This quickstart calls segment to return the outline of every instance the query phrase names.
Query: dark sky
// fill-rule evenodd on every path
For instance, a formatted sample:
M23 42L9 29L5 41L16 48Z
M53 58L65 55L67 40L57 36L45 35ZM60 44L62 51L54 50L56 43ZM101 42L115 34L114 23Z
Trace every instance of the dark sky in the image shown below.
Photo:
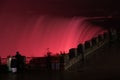
M0 3L0 8L1 12L13 13L17 13L32 14L45 14L56 15L60 15L81 16L85 15L86 16L90 16L105 15L118 14L120 9L119 6L119 2L114 0L1 0Z

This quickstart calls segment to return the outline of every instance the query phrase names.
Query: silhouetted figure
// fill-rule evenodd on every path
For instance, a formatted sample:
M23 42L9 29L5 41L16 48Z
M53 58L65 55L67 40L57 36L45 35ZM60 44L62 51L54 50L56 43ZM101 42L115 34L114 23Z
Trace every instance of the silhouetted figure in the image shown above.
M61 53L60 56L60 69L63 70L64 68L64 61L65 63L64 58L65 54L63 53Z
M7 65L9 73L11 70L12 72L11 64L12 56L8 56L7 59Z
M83 64L85 61L85 49L83 44L79 44L77 47L77 52L79 56L80 53L82 60L81 58Z
M52 66L52 70L60 70L60 64L59 60L60 62L60 58L59 54L56 54L56 55L52 57L52 63L51 61Z
M84 43L85 47L85 50L89 49L91 46L90 41L85 41L85 45Z
M70 59L72 59L77 56L76 49L77 48L71 48L70 50L69 48L69 53L68 54Z
M1 59L1 55L0 58L0 66L2 64Z
M22 56L21 61L22 62L21 65L21 69L24 70L25 68L26 61L26 57L24 56Z
M17 71L17 61L14 55L11 60L11 69L13 73L16 73Z
M102 35L98 35L98 40L100 43L103 39ZM103 34L103 36L104 36L104 35Z
M20 53L17 51L15 56L17 63L17 69L19 73L22 69L23 59Z
M48 52L47 54L46 61L47 69L50 70L51 70L51 58L52 60L51 52Z
M92 39L92 44L94 47L97 43L97 38L95 37L93 38Z

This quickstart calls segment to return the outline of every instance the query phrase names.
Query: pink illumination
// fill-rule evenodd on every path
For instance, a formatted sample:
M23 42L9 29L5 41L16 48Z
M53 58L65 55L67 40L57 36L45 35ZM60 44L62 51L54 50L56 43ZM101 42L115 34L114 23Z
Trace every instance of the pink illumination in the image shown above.
M44 16L26 15L28 16L18 15L5 15L5 14L0 16L0 52L0 56L5 57L8 55L15 55L15 52L18 51L23 55L24 55L29 57L43 56L46 54L47 50L47 48L54 54L58 53L61 51L63 51L68 52L70 48L76 47L79 43L83 43L87 40L89 40L94 37L104 32L105 30L104 31L101 27L95 26L85 21L85 18L74 18L76 17L70 18L64 18L56 17Z

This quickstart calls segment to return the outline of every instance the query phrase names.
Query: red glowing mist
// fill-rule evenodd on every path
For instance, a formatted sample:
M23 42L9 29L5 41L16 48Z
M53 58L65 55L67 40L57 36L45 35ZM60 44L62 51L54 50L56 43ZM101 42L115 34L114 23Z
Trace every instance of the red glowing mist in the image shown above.
M28 56L44 56L46 53L48 48L54 54L58 53L61 51L69 52L68 51L69 49L75 47L80 43L84 43L87 40L89 40L94 37L103 32L105 31L100 27L96 26L94 26L84 20L86 19L80 18L58 18L46 16L24 16L16 15L18 16L12 15L4 15L0 16L0 30L1 34L0 35L0 56L5 57L8 55L14 55L16 51L20 51L23 55Z

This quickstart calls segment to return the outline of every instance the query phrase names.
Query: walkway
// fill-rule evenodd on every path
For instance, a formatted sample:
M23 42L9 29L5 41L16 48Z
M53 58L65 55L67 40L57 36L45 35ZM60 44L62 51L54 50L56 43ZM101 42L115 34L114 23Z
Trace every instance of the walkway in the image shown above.
M120 79L120 50L119 52L120 48L120 43L118 42L114 43L108 44L99 49L93 53L94 54L88 56L86 61L83 65L81 62L79 62L75 64L70 68L67 70L63 72L59 72L55 71L57 72L46 71L42 72L43 71L30 71L17 74L5 73L0 73L0 80L113 80Z

